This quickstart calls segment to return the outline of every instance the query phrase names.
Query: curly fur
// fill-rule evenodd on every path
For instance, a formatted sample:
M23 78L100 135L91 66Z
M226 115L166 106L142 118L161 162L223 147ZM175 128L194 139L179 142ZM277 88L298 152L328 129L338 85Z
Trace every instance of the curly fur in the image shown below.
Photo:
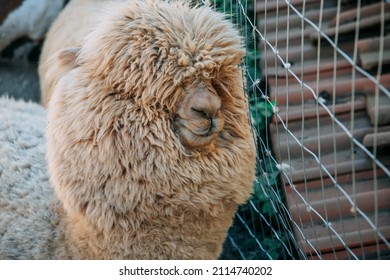
M217 258L237 207L249 198L254 177L255 150L247 113L248 109L239 64L243 53L239 34L222 15L206 7L191 7L183 2L141 1L108 1L99 5L90 0L71 1L50 31L43 51L40 70L41 82L45 102L49 100L47 136L48 142L48 164L51 182L61 203L60 218L60 244L56 253L59 258L94 259L211 259ZM71 19L76 14L83 14L89 24L81 25ZM60 31L66 34L56 36Z

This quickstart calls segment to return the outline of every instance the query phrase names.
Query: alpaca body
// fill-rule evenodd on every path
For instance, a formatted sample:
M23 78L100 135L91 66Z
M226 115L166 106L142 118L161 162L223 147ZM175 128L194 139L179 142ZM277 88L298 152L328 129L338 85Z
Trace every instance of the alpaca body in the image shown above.
M48 105L48 165L51 182L60 201L57 256L61 258L91 259L214 259L218 256L237 207L249 198L254 177L255 150L247 113L248 109L239 65L243 52L237 31L219 14L205 7L192 8L180 2L139 1L91 1L76 0L70 2L53 26L47 37L41 58L40 75L44 103ZM85 23L77 23L80 17ZM203 104L200 109L196 104ZM194 98L187 97L196 94Z

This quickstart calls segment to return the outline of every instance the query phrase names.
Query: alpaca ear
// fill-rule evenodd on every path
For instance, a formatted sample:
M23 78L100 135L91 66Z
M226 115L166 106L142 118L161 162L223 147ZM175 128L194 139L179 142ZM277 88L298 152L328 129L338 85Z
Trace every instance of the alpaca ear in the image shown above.
M77 62L77 58L80 48L69 48L58 51L54 56L55 56L58 63L59 68L64 71L67 71L77 67L78 66Z
M60 78L67 72L77 67L78 67L77 57L80 49L78 48L67 48L59 51L55 53L48 59L44 62L40 64L40 74L42 94L42 105L47 106L54 88Z

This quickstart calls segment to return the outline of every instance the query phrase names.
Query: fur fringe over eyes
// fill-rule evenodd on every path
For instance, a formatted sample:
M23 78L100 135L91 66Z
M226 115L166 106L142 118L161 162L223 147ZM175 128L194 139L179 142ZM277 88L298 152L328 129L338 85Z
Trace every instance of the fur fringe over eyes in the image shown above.
M73 10L98 19L96 24L89 27L91 31L73 40L79 43L62 50L50 46L60 45L53 32L49 33L42 55L48 57L58 51L50 60L42 61L41 82L43 87L52 89L45 93L51 98L48 108L48 164L52 182L61 205L62 218L60 224L64 256L73 258L188 259L202 259L217 258L237 207L248 199L252 189L256 152L247 115L248 107L244 92L241 70L238 66L243 54L240 37L232 24L225 20L224 16L206 7L192 7L180 1L110 1L100 13L92 9L93 3L78 7L78 1L71 1L52 29L61 30L61 24L76 24L69 20ZM204 141L205 149L191 149L192 145L184 145L181 132L188 128L193 130L184 138L190 142L197 137L210 137L210 141ZM176 123L187 125L177 130ZM192 94L197 94L197 98L185 98Z
M223 15L213 11L207 7L190 8L186 3L176 1L168 2L152 1L132 1L114 7L102 18L101 23L88 37L78 56L78 63L83 66L97 85L102 83L107 89L127 95L140 103L157 108L161 107L174 108L179 99L183 97L179 90L183 83L190 83L197 79L213 80L218 78L223 81L218 73L227 74L235 69L240 62L243 54L240 37L231 24L225 20Z

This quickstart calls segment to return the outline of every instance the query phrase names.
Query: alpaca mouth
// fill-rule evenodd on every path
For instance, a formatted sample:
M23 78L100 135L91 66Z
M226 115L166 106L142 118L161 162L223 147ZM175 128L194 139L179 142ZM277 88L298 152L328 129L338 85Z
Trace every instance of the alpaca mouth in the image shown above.
M209 132L203 134L199 134L196 130L195 132L185 127L182 127L179 131L179 135L182 142L185 146L190 147L198 147L207 146L211 144L216 138L218 134L219 133L209 131Z
M212 120L208 121L198 122L195 120L189 120L181 118L178 115L174 120L175 130L179 137L182 144L188 148L195 149L210 146L214 141L217 137L218 133L222 130L222 127L216 123Z
M197 123L189 121L185 119L179 117L175 119L175 123L178 127L182 127L184 128L193 134L199 137L208 137L220 132L221 129L219 129L212 118L205 120L204 119L202 123Z

